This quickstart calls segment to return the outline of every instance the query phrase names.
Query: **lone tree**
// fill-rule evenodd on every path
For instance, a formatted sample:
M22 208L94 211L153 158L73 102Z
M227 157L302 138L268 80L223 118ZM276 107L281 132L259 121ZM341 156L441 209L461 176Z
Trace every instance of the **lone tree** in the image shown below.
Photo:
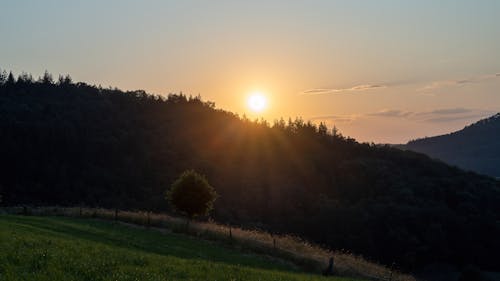
M182 213L188 217L188 225L190 220L197 216L203 215L207 215L209 211L213 208L213 204L216 199L217 195L213 187L209 185L206 177L192 170L185 170L171 186L169 190L166 193L166 198L176 210Z

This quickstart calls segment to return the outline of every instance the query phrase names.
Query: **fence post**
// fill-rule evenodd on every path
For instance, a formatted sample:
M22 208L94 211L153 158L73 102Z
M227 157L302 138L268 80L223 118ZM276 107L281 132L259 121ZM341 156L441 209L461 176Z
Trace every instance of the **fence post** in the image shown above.
M276 239L273 234L274 233L270 232L269 233L273 241L273 249L276 250Z
M151 222L150 215L150 211L147 211L147 226L149 229Z
M392 281L393 274L393 270L395 265L395 263L393 262L390 267L390 272L389 281Z
M330 257L329 262L329 264L327 268L323 271L323 275L326 276L330 276L334 274L334 258L332 257Z
M229 226L229 237L231 241L232 239L232 229L230 224Z

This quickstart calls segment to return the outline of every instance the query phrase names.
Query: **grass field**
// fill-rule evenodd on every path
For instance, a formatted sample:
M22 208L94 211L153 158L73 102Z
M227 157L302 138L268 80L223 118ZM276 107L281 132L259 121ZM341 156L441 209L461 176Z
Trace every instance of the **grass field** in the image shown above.
M0 215L0 280L148 280L336 280L355 280L344 278L319 276L300 272L293 264L278 259L227 248L220 244L178 234L145 229L101 220L58 217L44 217Z

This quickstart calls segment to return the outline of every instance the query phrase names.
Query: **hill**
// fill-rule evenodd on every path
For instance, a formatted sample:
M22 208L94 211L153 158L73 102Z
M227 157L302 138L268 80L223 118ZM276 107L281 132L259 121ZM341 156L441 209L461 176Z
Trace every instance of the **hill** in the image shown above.
M346 281L355 279L335 277L326 278L301 272L291 264L264 256L233 250L220 245L174 233L161 233L157 231L135 228L109 222L86 219L71 219L59 217L29 217L6 215L0 215L0 280L7 280L171 280L331 280Z
M216 108L213 103L177 94L166 97L151 95L141 91L124 91L91 86L84 83L73 83L69 77L62 77L56 83L47 72L39 81L34 81L27 75L2 79L0 87L0 153L3 167L0 171L0 191L5 205L29 204L40 205L81 205L162 211L170 210L164 199L165 191L177 176L186 169L194 169L204 174L220 195L212 215L216 220L249 228L259 228L276 233L291 233L335 250L345 249L388 265L395 263L397 268L413 272L432 264L448 263L460 266L473 264L485 269L498 270L497 256L500 251L500 227L500 183L492 178L466 172L431 159L423 154L391 148L359 143L334 131L330 133L324 125L316 126L299 118L286 122L280 119L272 125L265 121L253 121Z
M408 142L403 148L424 153L430 156L465 169L500 178L500 113L495 115L477 122L468 126L461 130L445 135L438 136L419 139Z

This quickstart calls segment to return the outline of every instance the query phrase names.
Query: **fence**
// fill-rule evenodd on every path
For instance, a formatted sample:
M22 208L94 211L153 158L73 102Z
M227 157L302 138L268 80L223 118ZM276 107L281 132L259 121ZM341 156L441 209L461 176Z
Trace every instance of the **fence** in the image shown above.
M125 211L114 209L75 207L34 207L24 206L20 207L6 207L0 209L0 213L46 216L63 216L87 218L96 218L138 225L164 232L169 231L182 233L230 244L256 252L288 260L305 270L318 273L322 272L327 266L330 258L334 257L334 271L336 275L383 281L417 281L414 277L400 273L384 266L368 261L361 257L349 253L333 252L292 235L273 235L266 232L239 228L211 222L193 222L187 227L185 219L170 215L141 211Z

